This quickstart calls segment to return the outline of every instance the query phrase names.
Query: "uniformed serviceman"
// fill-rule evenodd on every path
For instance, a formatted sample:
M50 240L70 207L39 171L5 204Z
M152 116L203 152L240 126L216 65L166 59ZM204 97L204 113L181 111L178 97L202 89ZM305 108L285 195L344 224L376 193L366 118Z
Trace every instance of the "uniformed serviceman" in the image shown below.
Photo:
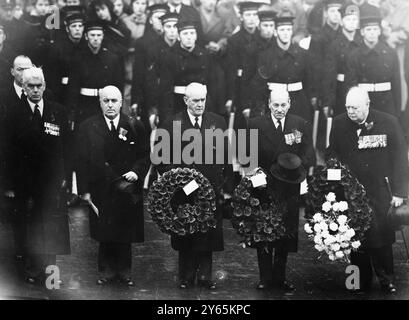
M183 99L187 85L192 82L198 82L207 85L209 95L207 105L208 110L214 110L214 106L211 101L213 92L211 80L212 72L212 65L214 61L209 53L202 47L197 44L197 30L194 21L186 21L180 20L177 24L180 42L170 49L160 62L160 82L158 95L159 99L159 121L163 121L168 116L179 112L184 109L185 104Z
M385 42L380 40L381 30L381 16L379 10L375 7L364 7L360 13L360 19L361 33L363 37L363 43L351 53L347 61L347 71L345 77L345 83L347 87L358 85L368 91L372 108L397 116L400 114L401 88L398 56L396 51L388 46Z
M311 122L313 109L317 103L317 82L315 78L317 75L311 62L310 56L308 52L295 44L291 42L293 31L293 17L276 17L275 21L277 38L277 46L273 46L262 52L257 59L256 74L251 82L250 91L252 93L251 98L256 103L251 112L258 114L262 114L265 112L269 95L269 91L280 89L286 89L290 94L292 106L289 112L297 115Z
M260 3L245 1L239 3L240 19L242 23L238 32L234 34L229 38L227 43L226 60L227 67L226 70L226 87L227 93L226 111L230 112L234 103L236 110L237 126L245 125L242 115L242 99L241 95L242 89L248 86L254 74L254 68L253 61L255 53L257 50L257 37L259 20L258 15L258 11Z
M15 0L2 0L1 3L0 18L0 22L4 27L5 32L7 36L8 41L11 46L18 54L22 54L24 51L25 45L24 41L27 28L26 24L21 20L15 19L14 15L16 4Z
M102 42L104 37L104 31L102 25L96 22L89 22L86 26L85 38L87 42L87 46L76 55L70 68L69 79L67 90L67 95L65 98L65 105L73 110L76 115L76 125L91 116L99 112L98 90L109 84L115 85L119 88L123 88L123 67L120 63L119 57L112 53L102 46Z
M349 90L346 99L346 113L340 115L335 118L330 137L330 145L328 151L328 157L334 156L349 167L360 183L364 186L373 211L371 225L359 250L351 253L351 263L359 267L360 281L360 291L366 291L371 288L373 271L372 266L379 280L382 289L389 293L397 292L394 283L394 270L392 245L395 241L395 231L387 219L387 215L390 205L397 207L402 204L408 193L408 175L407 166L408 162L407 149L403 134L397 119L393 116L369 107L372 102L365 89L354 87ZM390 194L385 180L386 176L390 182L392 197Z
M326 52L324 59L322 90L322 104L324 108L328 110L328 114L332 114L337 115L345 111L345 97L347 89L345 85L346 61L349 54L362 42L362 38L358 30L359 20L359 10L358 6L351 4L344 4L340 11L342 18L342 28L340 33L333 40Z
M73 63L73 59L79 50L83 50L85 46L85 39L83 38L84 30L84 16L79 13L75 13L66 17L64 21L66 31L64 37L59 37L51 46L49 53L49 57L45 71L49 80L50 87L59 102L63 102L64 98L66 95L66 90L69 80L69 71L70 67Z

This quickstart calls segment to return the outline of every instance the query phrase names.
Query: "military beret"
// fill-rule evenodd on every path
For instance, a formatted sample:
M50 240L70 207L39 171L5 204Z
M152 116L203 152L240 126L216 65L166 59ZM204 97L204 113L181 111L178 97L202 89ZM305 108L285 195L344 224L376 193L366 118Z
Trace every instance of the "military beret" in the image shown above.
M277 16L274 21L275 21L276 27L283 25L293 25L295 17L287 15L282 15L284 16Z
M351 15L355 15L355 16L359 17L360 13L359 7L357 5L353 4L345 4L341 7L340 12L341 16L343 17Z
M173 12L168 12L161 16L160 19L163 25L164 24L168 22L178 22L179 18L179 15L177 13Z
M16 1L14 0L1 0L1 2L0 6L4 9L14 9L16 6Z
M154 4L150 6L149 5L148 9L151 14L158 13L156 12L161 12L165 13L169 11L169 7L165 4Z
M325 0L324 2L325 6L327 9L331 7L340 7L344 4L344 0Z
M277 15L277 13L276 11L268 10L262 10L264 11L259 11L258 14L260 22L265 21L274 21Z
M247 1L242 1L237 4L239 8L240 13L242 13L246 11L258 11L259 7L263 4L257 2Z
M85 30L86 32L94 30L100 30L104 31L104 27L103 26L100 22L96 21L88 21L85 26Z
M193 29L197 30L197 26L195 22L196 21L188 20L179 20L177 26L179 32L183 30L189 29Z
M64 21L66 26L68 26L74 23L79 23L77 22L84 23L85 21L85 20L84 16L80 13L74 13L65 17Z
M377 7L371 5L361 6L360 17L360 27L362 28L368 26L376 25L380 26L382 21L382 19L380 11Z

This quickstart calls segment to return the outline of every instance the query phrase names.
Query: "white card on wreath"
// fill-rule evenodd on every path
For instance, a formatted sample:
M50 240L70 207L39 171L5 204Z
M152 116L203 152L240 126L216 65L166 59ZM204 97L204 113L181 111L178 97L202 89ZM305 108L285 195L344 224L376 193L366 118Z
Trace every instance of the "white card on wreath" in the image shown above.
M184 188L183 186L183 190L187 196L193 192L197 189L199 188L199 186L195 180L193 180L188 183Z
M267 183L265 174L261 173L255 175L250 178L253 186L254 188L268 184Z
M330 181L340 181L341 179L341 169L327 169L327 180Z
M308 191L308 187L307 180L305 179L301 182L300 187L300 195L303 195L307 193Z

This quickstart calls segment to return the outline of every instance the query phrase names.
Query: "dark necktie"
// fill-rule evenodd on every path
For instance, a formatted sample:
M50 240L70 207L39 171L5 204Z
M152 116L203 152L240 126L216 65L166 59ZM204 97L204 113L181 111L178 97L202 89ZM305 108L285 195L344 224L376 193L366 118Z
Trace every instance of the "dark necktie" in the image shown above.
M197 117L195 117L195 122L194 127L195 129L199 129L200 131L200 127L198 122L199 118Z
M362 129L361 130L359 134L359 136L365 135L364 134L366 131L366 121L365 123L359 124L357 124L357 128L356 130Z
M21 100L25 100L27 96L26 95L23 89L21 92L20 98Z
M281 121L278 121L278 125L276 129L277 129L277 133L278 132L281 134L283 131L282 124L281 126Z
M40 129L42 125L42 117L39 108L40 107L36 104L34 108L34 111L32 120L34 125L37 129Z
M114 136L116 135L116 129L113 121L111 119L110 124L111 128L110 129L111 135Z

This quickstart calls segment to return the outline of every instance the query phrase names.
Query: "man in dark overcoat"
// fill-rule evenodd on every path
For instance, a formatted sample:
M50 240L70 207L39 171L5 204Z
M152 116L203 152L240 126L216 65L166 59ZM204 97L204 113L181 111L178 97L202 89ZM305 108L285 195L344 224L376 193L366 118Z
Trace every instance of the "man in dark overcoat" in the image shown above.
M281 154L292 154L298 156L301 160L299 167L305 171L310 167L315 165L316 160L311 137L311 126L307 121L295 115L288 113L291 105L291 100L288 91L284 90L271 91L269 102L270 113L249 120L248 129L258 129L258 164L265 172L269 172L272 165L278 165L277 160ZM274 185L270 186L273 192L277 195L286 203L287 207L284 217L285 225L288 237L278 241L266 251L260 246L257 250L259 264L260 280L257 289L268 289L273 286L277 286L287 291L294 291L294 286L285 280L285 271L288 252L297 252L298 239L299 207L300 181L293 181L289 183L282 183L280 179L274 179ZM273 267L272 250L275 246L274 263ZM281 192L281 188L286 188L286 192Z
M56 265L56 255L70 254L70 248L67 211L65 204L64 196L67 174L65 170L67 156L66 141L68 124L66 115L62 106L43 98L43 93L45 89L45 82L42 69L32 67L24 70L22 78L23 89L27 96L26 101L15 105L8 111L6 123L6 146L5 195L10 198L14 198L18 205L17 212L22 218L19 227L23 229L23 240L24 251L26 280L30 283L42 281L45 275L47 265Z
M373 211L373 216L370 228L367 232L361 248L356 252L351 252L351 263L359 267L360 273L360 284L361 290L369 290L372 282L372 264L383 290L393 293L396 289L393 283L394 274L392 245L395 241L395 233L393 227L388 223L387 214L390 205L400 206L408 193L407 150L403 133L397 120L394 116L369 108L370 102L367 91L358 87L352 87L348 93L346 99L346 113L340 115L335 118L331 132L328 156L334 156L349 167L351 171L365 188ZM393 195L392 200L384 177L389 178Z
M210 145L205 144L205 129L213 130L220 129L224 132L228 128L223 117L213 113L205 111L206 97L206 86L198 83L192 83L187 86L184 100L188 108L175 115L166 122L162 127L170 134L171 142L170 153L173 154L173 146L177 143L181 143L181 151L191 141L174 141L173 136L174 132L173 127L174 124L180 124L180 131L182 135L187 129L195 129L199 130L202 137L202 155L201 164L194 161L190 164L186 163L186 159L181 158L181 164L173 163L173 157L169 162L158 165L158 169L161 174L173 168L180 167L185 167L194 169L200 172L208 179L217 195L219 197L225 181L224 177L231 168L228 164L227 155L227 139L223 139L224 162L220 164L216 163L216 150L214 142ZM217 208L215 213L215 217L217 221L216 228L210 230L204 234L197 234L186 236L178 236L172 235L171 240L172 248L179 251L179 272L180 288L184 289L194 285L196 280L198 285L212 290L216 289L216 285L212 280L212 251L224 251L223 232L223 227L222 223L223 217L221 210ZM213 162L209 164L204 163L205 152L207 147L212 147Z
M347 67L345 77L345 84L347 88L358 85L364 88L369 94L372 108L396 116L400 116L401 96L401 84L399 62L397 52L386 44L380 37L382 33L382 29L381 24L382 20L378 8L370 6L360 11L360 24L363 41L357 48L353 50L347 58Z
M134 285L131 275L132 260L131 243L144 241L143 201L142 196L144 178L149 167L149 141L141 122L120 113L122 105L122 95L118 88L110 85L100 90L101 112L85 121L79 128L78 142L79 148L78 183L78 189L83 199L90 204L90 233L92 238L99 242L98 263L98 269L100 276L96 283L102 285L116 278L130 286Z

